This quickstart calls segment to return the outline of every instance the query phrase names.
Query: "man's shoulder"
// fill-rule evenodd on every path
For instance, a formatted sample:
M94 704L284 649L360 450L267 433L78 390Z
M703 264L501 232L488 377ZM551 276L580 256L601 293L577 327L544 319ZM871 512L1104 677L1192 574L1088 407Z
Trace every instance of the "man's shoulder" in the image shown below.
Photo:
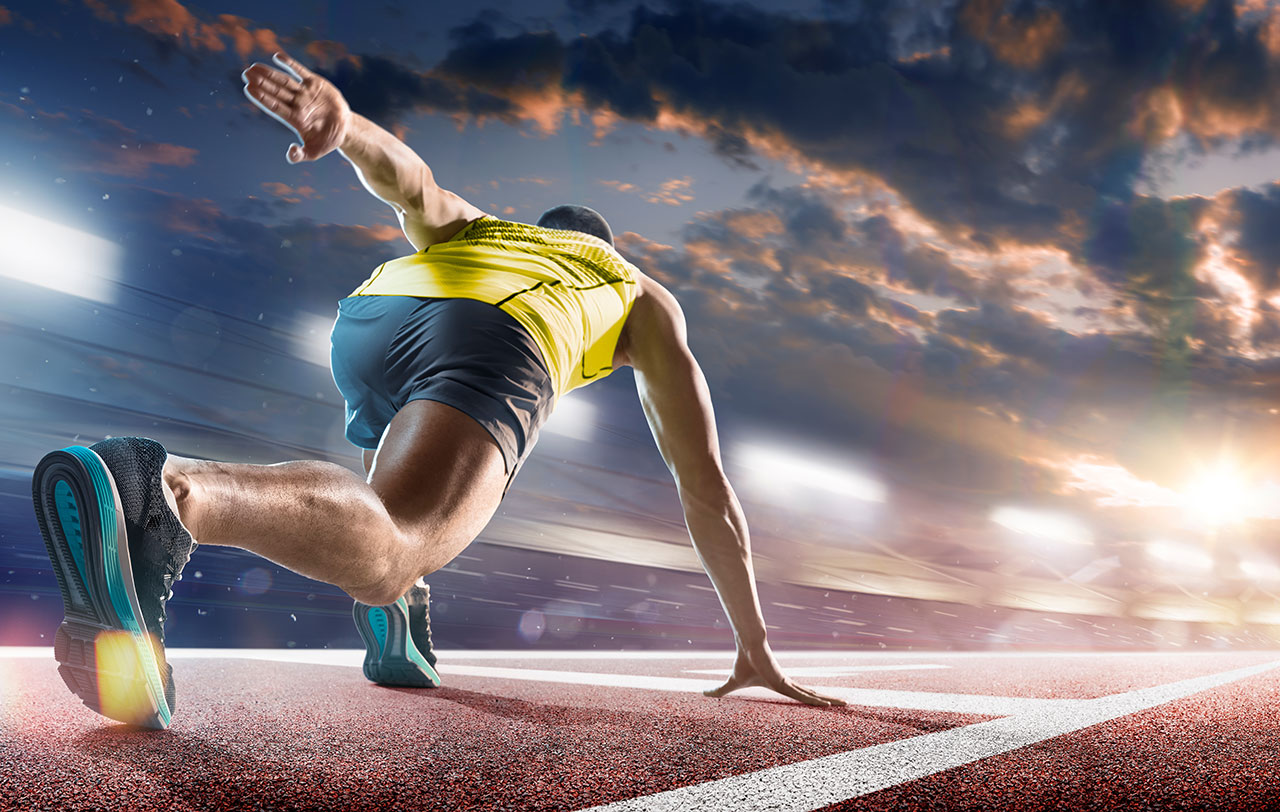
M623 330L623 343L628 363L638 369L648 361L653 363L672 348L683 345L685 338L685 317L677 299L667 288L651 276L640 272L637 279L637 294Z

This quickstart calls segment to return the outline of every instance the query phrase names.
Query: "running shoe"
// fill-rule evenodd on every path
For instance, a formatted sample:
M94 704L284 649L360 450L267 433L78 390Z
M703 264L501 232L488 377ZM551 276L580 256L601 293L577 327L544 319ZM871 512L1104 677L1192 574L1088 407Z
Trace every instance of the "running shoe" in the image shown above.
M356 601L353 610L353 616L366 649L363 671L368 680L382 685L408 687L437 687L442 683L435 669L437 658L433 651L429 621L429 587L420 579L408 592L394 603L386 606L373 606Z
M145 438L112 438L89 447L73 446L47 454L36 467L33 478L33 498L37 520L61 591L65 616L54 637L54 652L63 681L89 708L110 718L137 726L164 729L170 726L175 697L171 666L166 662L164 646L165 604L196 544L165 500L160 477L167 453L159 443Z

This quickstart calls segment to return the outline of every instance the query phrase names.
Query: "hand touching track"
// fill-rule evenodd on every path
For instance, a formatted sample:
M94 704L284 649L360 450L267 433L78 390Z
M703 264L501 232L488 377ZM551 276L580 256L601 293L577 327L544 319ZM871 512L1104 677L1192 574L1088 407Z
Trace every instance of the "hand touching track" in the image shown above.
M242 73L245 95L256 105L289 128L302 140L302 144L291 144L285 156L289 163L317 160L340 146L349 127L351 116L350 108L339 90L325 79L282 52L277 52L272 59L285 70L280 71L256 62Z
M783 695L806 704L824 707L829 706L845 706L846 702L838 698L822 695L796 684L782 672L767 643L762 643L757 646L745 647L740 644L732 676L720 686L703 692L708 697L719 697L742 688L759 686L768 688Z

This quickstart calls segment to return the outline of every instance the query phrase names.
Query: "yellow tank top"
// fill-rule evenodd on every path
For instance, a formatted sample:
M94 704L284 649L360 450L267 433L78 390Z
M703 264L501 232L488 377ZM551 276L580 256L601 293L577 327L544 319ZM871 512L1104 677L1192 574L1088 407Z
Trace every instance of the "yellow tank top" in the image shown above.
M604 240L580 232L542 228L486 216L467 225L452 239L382 265L353 292L352 296L393 295L474 299L498 306L523 325L542 352L557 397L609 374L622 327L636 297L639 271Z

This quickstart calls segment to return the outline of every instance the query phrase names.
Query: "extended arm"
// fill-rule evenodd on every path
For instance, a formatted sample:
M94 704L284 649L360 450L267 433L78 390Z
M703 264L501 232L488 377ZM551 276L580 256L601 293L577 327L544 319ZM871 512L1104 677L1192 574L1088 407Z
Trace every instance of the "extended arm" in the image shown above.
M419 250L451 238L466 224L485 215L483 211L437 185L429 167L415 152L388 131L350 109L338 88L285 54L277 53L272 59L288 73L257 63L244 70L245 94L256 105L296 133L304 143L290 145L286 158L291 163L316 160L337 149L352 165L365 188L393 208L408 239Z
M713 411L706 381L686 342L685 319L674 297L659 285L645 278L646 307L634 311L628 348L640 399L659 449L675 480L692 543L715 588L733 628L739 653L732 677L708 695L719 696L742 687L762 685L803 702L816 705L844 704L841 700L820 695L793 683L782 673L766 642L766 629L758 599L751 558L749 532L741 507L723 469Z

